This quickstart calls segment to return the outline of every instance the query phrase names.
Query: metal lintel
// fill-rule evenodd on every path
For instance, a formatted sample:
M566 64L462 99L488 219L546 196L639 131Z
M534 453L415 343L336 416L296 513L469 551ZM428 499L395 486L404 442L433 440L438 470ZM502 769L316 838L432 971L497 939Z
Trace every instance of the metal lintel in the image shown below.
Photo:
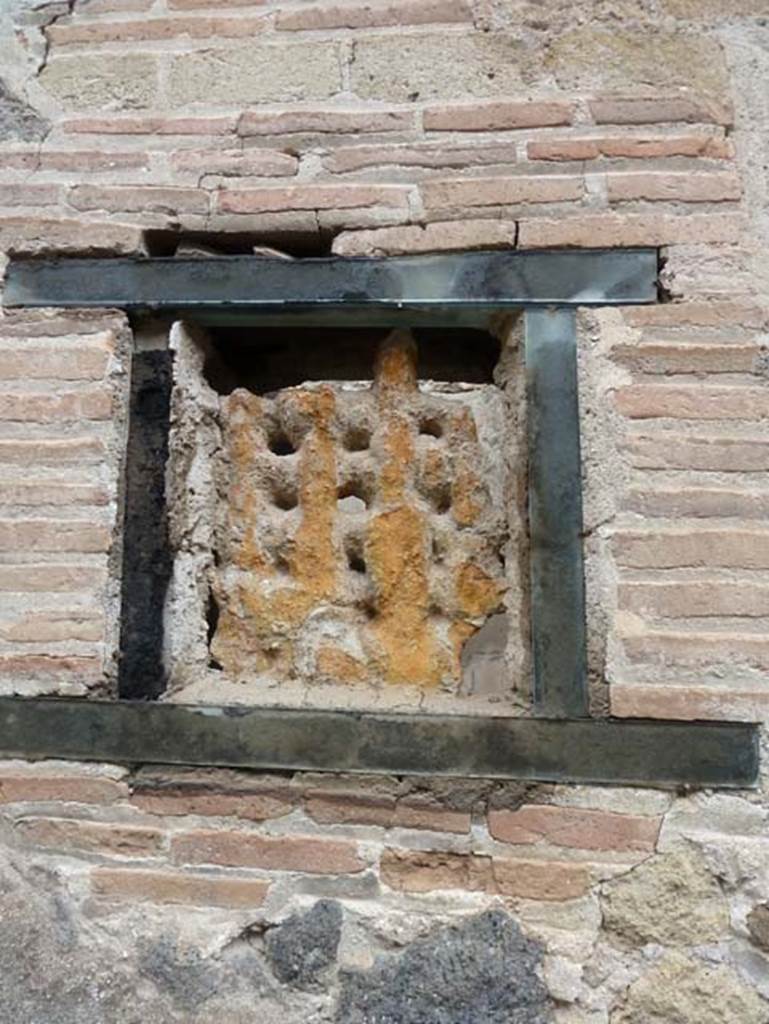
M55 758L142 764L150 763L239 767L243 768L430 775L636 785L746 787L756 784L758 769L757 727L744 723L706 722L699 723L632 720L557 720L468 716L409 715L235 707L189 706L143 702L32 698L0 698L0 757Z
M207 258L15 259L9 264L3 301L7 307L112 307L130 310L172 311L189 315L207 312L316 312L333 307L348 310L403 310L413 307L423 310L499 309L542 304L602 305L655 302L657 282L657 251L650 248L631 250L495 251L373 259L336 257L296 260L246 256Z
M579 717L588 714L586 675L586 641L582 547L582 512L575 310L571 309L532 309L525 313L525 356L527 391L529 454L529 513L533 686L534 708L540 714L561 717Z

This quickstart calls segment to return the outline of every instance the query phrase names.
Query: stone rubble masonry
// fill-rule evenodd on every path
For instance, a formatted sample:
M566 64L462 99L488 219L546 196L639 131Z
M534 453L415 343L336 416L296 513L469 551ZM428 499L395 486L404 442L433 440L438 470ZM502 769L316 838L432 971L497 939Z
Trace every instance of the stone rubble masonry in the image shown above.
M769 597L767 395L767 53L766 0L659 0L655 3L512 4L490 0L227 0L81 0L41 4L20 1L0 10L1 255L137 255L171 250L182 234L216 249L225 231L245 253L252 244L354 257L471 250L653 246L661 249L664 290L657 305L580 313L579 328L590 676L594 707L623 718L764 720L769 716ZM521 1010L534 1024L762 1024L768 1017L766 789L729 794L431 780L378 779L7 761L0 763L0 955L8 1020L101 1020L207 1024L212 1020L371 1024L373 1011L361 997L343 1019L338 992L376 993L376 1011L406 1024L408 1008L428 1005L442 1024L458 1014L396 966L485 909L509 916L542 953L540 976L557 1004ZM0 694L114 694L120 556L119 506L126 424L128 327L117 312L0 310ZM334 907L342 936L312 991L289 990L262 957L265 934L318 904ZM473 1024L497 1024L503 1015L482 973L471 988ZM459 930L428 979L469 970ZM356 671L343 626L326 667ZM500 969L498 986L520 985L520 959ZM310 972L319 963L313 946L289 951ZM208 589L207 567L191 558L185 568ZM394 688L380 688L380 708L392 710ZM209 442L201 405L197 452Z

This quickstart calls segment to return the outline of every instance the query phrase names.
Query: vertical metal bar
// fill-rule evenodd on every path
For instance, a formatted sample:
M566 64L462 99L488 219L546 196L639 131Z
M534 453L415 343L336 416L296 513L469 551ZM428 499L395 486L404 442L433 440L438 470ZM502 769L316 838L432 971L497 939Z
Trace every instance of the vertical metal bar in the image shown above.
M165 500L165 473L167 458L171 387L171 353L165 349L132 352L130 417L125 480L124 554L121 587L121 627L118 693L124 699L151 699L160 696L166 685L163 664L163 606L172 568Z
M572 308L528 309L525 314L525 355L528 403L530 558L532 602L533 692L535 713L552 717L579 717L587 714L586 655L582 545L582 512L575 312Z

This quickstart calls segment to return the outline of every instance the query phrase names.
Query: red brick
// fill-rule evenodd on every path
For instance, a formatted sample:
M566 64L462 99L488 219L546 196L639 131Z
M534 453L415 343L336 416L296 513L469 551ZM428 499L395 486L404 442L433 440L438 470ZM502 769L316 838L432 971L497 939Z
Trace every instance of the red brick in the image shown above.
M372 793L368 794L340 791L311 790L306 794L304 807L307 814L314 820L321 823L340 823L389 827L394 823L395 799L392 795Z
M99 823L77 820L45 818L23 820L16 824L16 830L26 841L38 846L54 848L66 853L71 849L88 853L126 857L138 857L155 856L162 850L163 834L157 829L112 823Z
M239 135L245 137L302 133L313 134L347 134L351 135L396 132L410 132L416 128L416 113L411 110L384 110L380 108L368 110L358 108L350 109L330 107L248 111L241 116L237 129Z
M579 897L586 891L589 880L588 869L583 865L546 860L542 861L503 859L471 854L386 849L381 856L381 878L391 889L419 893L446 890L474 891L541 900L565 900Z
M641 633L621 637L624 654L631 663L668 666L673 665L700 665L711 669L715 665L727 665L731 668L740 665L746 665L764 672L769 668L769 639L764 635L746 632L738 633L713 632L709 633L674 632L658 630L647 630Z
M46 564L40 565L26 563L22 565L0 565L0 591L11 593L94 591L104 585L106 577L105 569L91 566Z
M424 112L424 130L469 131L494 131L564 125L571 123L573 109L570 103L559 101L490 100L466 103L460 102L427 106Z
M588 868L582 864L545 860L541 861L493 858L493 869L496 891L503 895L527 899L547 901L562 901L579 898L586 893L590 880Z
M739 178L731 173L666 172L653 172L612 173L607 176L607 192L610 201L644 200L655 201L709 202L737 200L742 196Z
M650 159L679 156L686 157L702 157L712 159L727 159L733 157L733 148L727 139L704 135L637 137L630 136L548 139L529 142L527 146L527 156L529 160L572 161L594 160L602 157L611 158Z
M678 518L682 517L699 518L729 517L760 520L769 519L769 490L756 491L732 489L720 487L655 487L645 488L638 487L629 489L623 502L623 508L650 517Z
M40 153L36 150L8 152L3 157L3 168L33 171L54 171L89 173L107 173L120 169L147 169L149 164L149 154L126 152L122 153L93 151L51 151Z
M436 23L472 22L472 13L466 0L387 0L383 4L365 3L324 4L288 9L278 12L275 21L275 27L280 30L310 30L344 28L350 29Z
M38 165L39 156L37 148L27 150L18 150L4 153L2 166L3 170L35 170Z
M0 771L0 803L53 802L92 804L110 804L122 799L127 795L127 788L124 783L108 778L80 775L7 774Z
M514 248L517 234L517 223L513 221L487 219L479 220L437 221L424 225L409 225L363 231L344 232L335 237L332 248L335 254L349 256L372 255L390 255L439 251L463 251L478 249Z
M145 250L144 237L141 227L117 222L95 222L79 218L40 219L35 217L25 216L0 217L0 242L9 253L51 256L56 253L62 253L93 256L104 255L110 256L143 254Z
M729 127L734 120L731 107L711 99L689 95L662 96L599 97L589 102L589 108L596 124L643 124L673 122L694 123L713 123Z
M264 16L254 18L220 16L216 17L145 18L122 22L102 21L52 25L46 29L46 34L51 43L57 46L122 42L151 41L181 38L210 39L217 37L232 38L251 38L268 27Z
M490 857L446 852L386 849L382 852L380 873L382 880L389 888L401 891L421 893L443 890L454 890L491 892L494 888Z
M190 135L217 136L235 133L237 121L236 115L172 117L148 116L142 117L117 115L110 117L80 117L62 121L63 132L102 135L174 135L185 136Z
M24 339L54 337L60 338L66 336L71 340L73 336L79 336L79 341L92 342L94 334L110 331L114 334L121 332L126 326L125 314L113 311L94 309L73 309L65 312L47 309L6 309L0 319L0 338L17 338Z
M769 449L764 438L718 437L668 437L664 434L646 435L631 435L623 441L623 447L630 453L632 464L640 468L657 469L686 469L703 471L735 472L763 472L769 469Z
M27 206L36 207L58 204L61 193L59 185L25 184L0 184L0 206L8 207L19 206Z
M269 883L261 880L189 874L166 871L130 870L114 868L95 868L91 875L91 888L95 896L111 900L125 900L131 903L151 902L163 904L175 904L243 909L257 908L262 905L269 889Z
M648 306L628 307L623 310L623 316L627 323L641 327L715 327L726 326L731 330L738 328L764 328L769 326L769 311L758 306L728 301L712 301L692 302L681 301ZM724 215L716 214L710 216L717 217Z
M769 713L769 694L765 687L746 689L643 684L613 684L610 690L611 712L616 717L669 719L678 720L734 720L759 721L766 718Z
M183 150L171 155L171 164L177 172L190 172L196 174L246 176L291 176L296 174L298 167L298 158L290 154L274 150L252 149L244 152L240 150Z
M741 215L726 213L713 213L680 215L656 213L638 214L599 213L557 218L523 218L519 227L519 248L652 246L672 244L727 243L738 241L745 225Z
M22 679L57 678L73 676L80 682L91 684L102 680L104 674L101 658L63 655L28 655L0 654L0 678L13 679Z
M730 568L761 569L769 567L769 531L758 529L717 529L698 526L694 531L683 528L662 528L655 526L653 530L623 531L615 534L612 540L612 548L619 565L636 568L695 568L709 566Z
M87 346L58 345L50 348L34 347L15 349L0 349L0 379L47 379L70 380L97 380L104 377L112 348L110 344L98 343Z
M407 208L409 188L404 186L374 186L362 184L328 185L318 185L258 188L237 190L222 189L218 194L218 210L225 212L246 214L285 210L339 209L377 206L391 206Z
M96 438L81 437L79 438L30 440L0 439L0 463L11 463L25 465L48 465L55 466L72 463L78 465L85 463L91 464L100 462L104 457L104 443Z
M413 166L429 168L454 167L494 164L514 164L516 160L515 144L484 144L457 146L448 146L443 142L406 145L364 145L339 148L323 157L323 165L332 172L343 173L363 168L381 166Z
M100 642L104 636L104 623L103 614L92 612L84 612L74 609L70 611L52 612L28 612L20 614L11 621L4 623L0 620L0 637L7 641L26 642L55 642L71 640Z
M211 6L212 0L166 0L166 4L169 10L197 10L199 9L210 10ZM265 0L227 0L227 6L235 8L240 7L261 6Z
M149 10L156 0L86 0L80 6L79 14L92 14L136 12Z
M93 150L94 151L44 152L39 157L39 170L86 173L107 173L122 169L147 170L149 166L149 154L137 152L112 152Z
M101 388L74 392L42 393L12 393L8 392L0 394L0 420L26 422L46 422L57 423L66 421L105 420L112 418L112 396L105 390Z
M248 833L200 830L174 835L171 848L174 862L178 864L205 864L257 868L268 870L328 874L354 873L362 870L365 866L358 856L354 844L346 842L295 836L267 837Z
M507 176L509 177L463 179L432 181L422 184L421 189L425 205L430 210L481 206L499 206L579 200L583 197L584 185L581 177L561 176L523 177Z
M656 384L634 384L620 388L615 392L616 406L619 412L631 419L666 418L700 420L762 420L769 414L769 391L760 388L728 386Z
M641 373L656 374L751 373L755 371L761 351L756 343L705 344L670 342L656 342L631 345L614 346L611 353L612 359Z
M149 813L175 816L196 815L233 816L247 820L260 821L281 816L292 812L298 797L283 780L261 776L255 779L224 770L208 769L204 771L193 770L170 770L145 770L137 776L133 786L132 802Z
M109 529L102 525L84 520L56 520L41 518L34 519L8 519L0 520L0 551L37 551L66 552L70 551L94 553L107 551L110 545L111 537Z
M27 480L25 481L7 481L4 485L2 495L4 505L34 506L49 505L63 506L76 505L88 505L105 506L109 501L109 496L103 486L96 484L74 483L58 480ZM0 444L0 459L2 456L2 448Z
M204 214L208 212L208 194L201 189L152 186L111 186L77 185L68 192L68 203L76 209L133 212L151 212L172 215L183 212Z
M501 810L489 812L489 831L494 838L505 843L527 845L542 842L557 846L588 850L633 851L652 851L655 846L660 823L658 818L612 813L600 810L541 805L526 805L515 811Z
M731 617L761 618L769 615L769 586L747 582L735 582L688 581L684 582L628 582L620 584L618 594L620 608L654 617L677 619L684 618Z
M460 834L470 833L471 817L469 812L456 810L443 806L438 802L422 797L405 797L398 801L393 820L393 826L411 829L421 829Z

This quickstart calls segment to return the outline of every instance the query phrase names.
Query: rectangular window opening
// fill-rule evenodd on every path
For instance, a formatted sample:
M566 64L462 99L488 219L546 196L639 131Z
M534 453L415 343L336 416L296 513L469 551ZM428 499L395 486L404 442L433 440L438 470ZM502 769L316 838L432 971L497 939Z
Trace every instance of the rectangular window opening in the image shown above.
M165 448L140 367L160 364L163 353L143 354L135 384L134 434L145 441L140 464L154 479L132 472L129 448L128 505L123 601L135 609L124 616L120 696L200 703L477 712L519 714L529 709L528 549L525 525L525 387L519 329L509 317L500 336L479 329L458 327L214 326L177 321L169 331L172 356L152 384L168 396ZM160 484L165 488L166 510L155 502Z

